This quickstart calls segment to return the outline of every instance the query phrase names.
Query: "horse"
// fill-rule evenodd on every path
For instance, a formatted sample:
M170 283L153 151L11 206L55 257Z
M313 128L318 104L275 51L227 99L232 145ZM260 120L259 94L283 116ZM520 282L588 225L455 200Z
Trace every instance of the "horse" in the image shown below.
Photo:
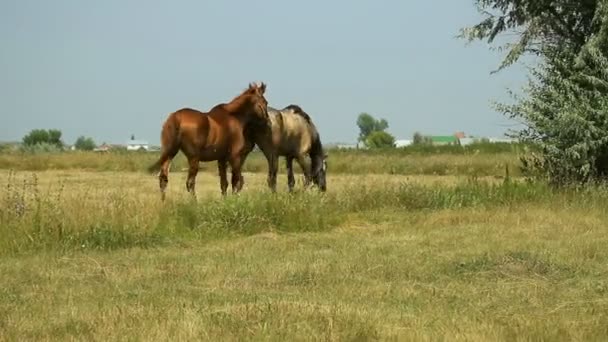
M268 174L267 183L272 192L276 192L276 183L278 168L278 160L280 156L285 157L287 171L289 192L293 191L295 180L293 170L293 160L295 159L304 173L304 185L306 189L312 181L323 193L326 189L327 155L324 151L319 132L309 115L298 105L291 104L279 110L268 106L270 126L258 127L253 126L248 129L248 136L252 143L251 150L257 145L266 157L268 164ZM307 162L307 155L310 159L310 166Z
M161 200L165 201L165 194L168 181L169 166L176 154L181 150L187 158L189 166L186 184L186 190L196 198L195 191L195 183L200 161L217 161L221 193L225 197L228 188L227 171L227 163L231 165L232 179L231 177L232 193L238 193L242 189L244 182L241 172L241 168L248 154L251 150L244 134L246 128L251 125L262 128L269 124L267 102L264 96L266 89L266 84L262 82L260 86L251 82L248 88L229 102L217 104L207 112L202 112L195 109L185 107L169 114L162 127L161 134L161 157L147 169L150 173L160 170L158 177L161 195Z

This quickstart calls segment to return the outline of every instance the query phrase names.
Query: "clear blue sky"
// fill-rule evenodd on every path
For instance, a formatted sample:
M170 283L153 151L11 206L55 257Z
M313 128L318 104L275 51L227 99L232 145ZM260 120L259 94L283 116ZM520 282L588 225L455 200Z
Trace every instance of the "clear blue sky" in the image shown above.
M490 75L504 57L480 42L467 47L464 41L454 38L461 27L477 23L480 18L471 0L415 1L392 0L380 1L287 1L283 0L235 1L52 0L13 0L0 2L0 119L0 141L18 140L32 128L60 128L65 141L72 144L78 135L92 136L98 142L125 142L132 135L158 144L161 124L170 112L185 106L206 110L218 103L229 101L252 81L265 81L268 85L267 98L271 106L282 107L294 103L301 105L315 120L325 142L354 142L358 133L355 117L363 111L388 120L390 132L398 138L410 138L415 131L431 134L449 134L461 130L469 134L500 136L511 122L491 108L491 100L507 100L506 87L518 89L526 79L523 67L516 66L494 75Z

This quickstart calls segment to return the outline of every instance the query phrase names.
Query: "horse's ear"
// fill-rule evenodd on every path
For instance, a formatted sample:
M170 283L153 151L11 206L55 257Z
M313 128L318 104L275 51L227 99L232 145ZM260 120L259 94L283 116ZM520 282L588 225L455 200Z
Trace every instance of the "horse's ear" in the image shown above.
M245 91L245 94L254 94L256 92L257 88L257 86L253 83L249 83L248 87Z
M262 95L265 93L266 89L266 84L263 82L262 82L259 88Z

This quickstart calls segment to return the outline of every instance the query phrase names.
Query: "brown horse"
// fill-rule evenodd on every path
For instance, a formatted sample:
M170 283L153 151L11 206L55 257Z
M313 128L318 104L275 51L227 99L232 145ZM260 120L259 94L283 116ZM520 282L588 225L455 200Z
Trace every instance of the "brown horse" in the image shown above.
M253 144L257 145L264 154L268 163L268 185L272 191L276 192L276 183L278 168L278 158L283 155L286 160L287 175L289 192L293 191L295 180L293 170L293 160L295 159L303 171L305 179L305 187L309 186L311 181L318 186L321 191L326 191L327 156L324 152L319 133L309 115L296 105L292 104L280 110L268 107L270 126L249 127L246 134L251 144L249 148L253 149ZM307 157L311 158L308 164Z
M195 198L195 181L199 168L199 161L217 161L222 195L226 195L228 185L227 174L227 163L230 163L232 174L231 184L233 193L239 192L243 185L243 178L241 174L241 168L248 154L251 150L244 136L244 130L250 125L264 128L268 123L267 101L264 97L266 86L263 82L260 86L251 83L248 88L230 102L216 105L207 114L191 108L184 108L171 113L163 124L161 135L161 158L147 170L151 172L157 171L160 166L159 180L161 195L161 200L165 199L169 168L171 161L180 150L187 156L189 167L186 188Z

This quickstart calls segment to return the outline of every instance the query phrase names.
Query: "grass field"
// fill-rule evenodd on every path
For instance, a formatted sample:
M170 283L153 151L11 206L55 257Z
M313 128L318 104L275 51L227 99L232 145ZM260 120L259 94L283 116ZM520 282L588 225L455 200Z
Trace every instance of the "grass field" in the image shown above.
M241 194L221 199L215 168L200 173L197 184L198 202L193 202L185 192L185 172L171 172L167 203L160 203L156 177L141 172L85 170L72 167L34 171L0 171L1 188L0 237L0 340L299 340L432 340L467 341L568 340L605 341L608 337L608 226L608 188L554 191L541 184L504 178L504 164L492 172L435 172L371 172L367 174L345 170L328 175L328 193L312 191L286 194L285 174L279 176L279 194L267 192L264 171L245 174L246 185ZM425 165L468 165L473 155L437 156L407 156ZM485 156L487 166L500 159L517 161L513 155ZM364 163L347 167L364 171Z
M361 174L432 175L473 176L504 176L507 167L512 175L519 175L519 156L531 148L514 144L473 144L464 148L456 146L425 146L379 151L327 149L329 166L332 174ZM83 152L33 153L4 153L0 152L0 169L8 169L30 171L57 170L122 171L143 171L159 157L159 152L115 152L105 153ZM254 151L248 156L244 166L244 172L267 172L267 163L263 155L258 151ZM183 154L179 152L172 164L173 172L187 169L187 163ZM216 163L200 163L203 169L215 172ZM286 171L283 158L279 164L281 173Z

